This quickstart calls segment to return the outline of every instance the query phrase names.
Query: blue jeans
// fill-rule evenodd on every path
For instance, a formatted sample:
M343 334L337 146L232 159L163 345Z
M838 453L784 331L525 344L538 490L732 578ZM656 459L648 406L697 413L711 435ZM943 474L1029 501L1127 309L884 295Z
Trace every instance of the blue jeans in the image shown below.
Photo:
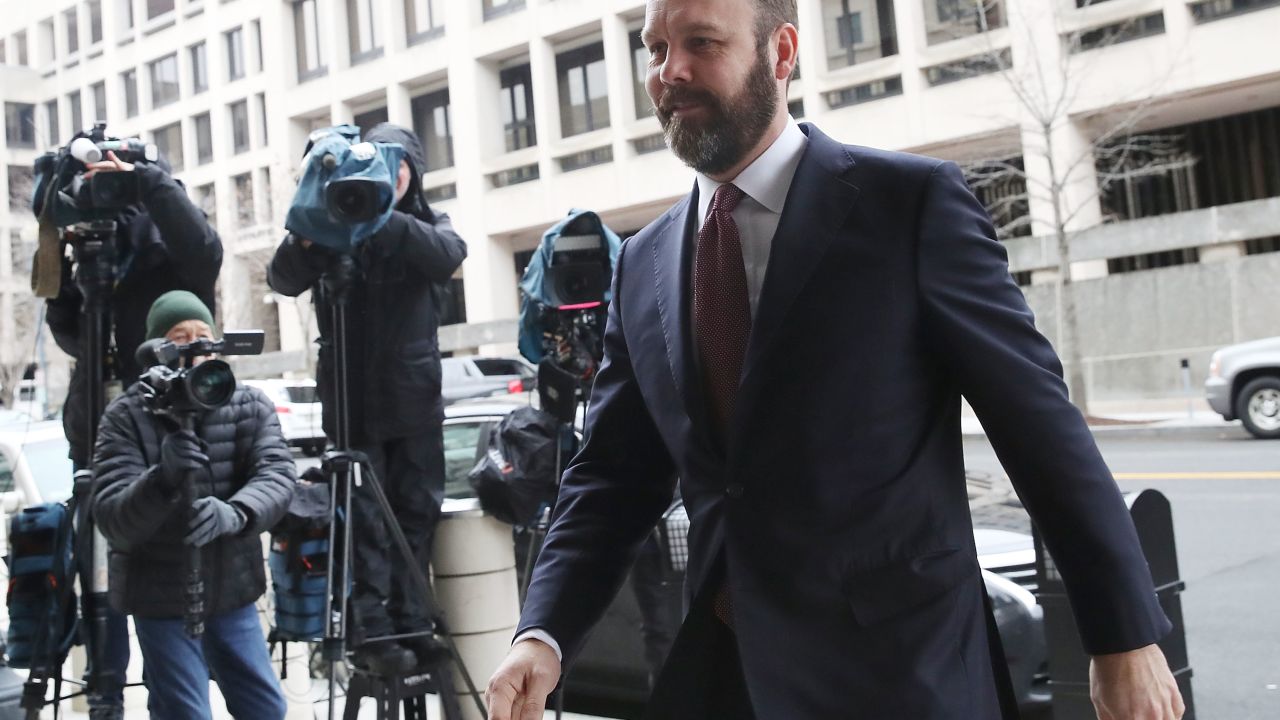
M150 717L178 720L212 720L208 684L211 671L226 701L227 710L238 720L282 720L286 712L286 703L272 667L266 643L254 604L206 619L204 636L198 641L186 636L183 619L157 619L134 616L134 623L146 666Z

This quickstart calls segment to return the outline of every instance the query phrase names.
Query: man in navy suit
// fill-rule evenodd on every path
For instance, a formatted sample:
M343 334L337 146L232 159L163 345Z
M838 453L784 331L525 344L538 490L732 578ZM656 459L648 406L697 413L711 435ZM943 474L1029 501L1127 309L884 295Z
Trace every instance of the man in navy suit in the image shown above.
M1034 324L985 211L953 163L841 144L786 114L786 85L798 58L794 0L649 0L643 38L651 57L646 85L673 152L698 173L692 193L624 244L617 264L602 366L593 390L585 445L564 475L553 523L534 573L514 645L487 687L492 720L541 719L545 699L620 585L638 547L670 500L676 475L690 516L689 613L651 700L650 716L667 720L826 720L989 720L1001 717L982 583L967 505L960 427L960 396L969 400L1058 563L1092 664L1092 692L1102 720L1173 720L1184 706L1157 642L1169 630L1125 505L1080 415L1068 401L1059 361Z

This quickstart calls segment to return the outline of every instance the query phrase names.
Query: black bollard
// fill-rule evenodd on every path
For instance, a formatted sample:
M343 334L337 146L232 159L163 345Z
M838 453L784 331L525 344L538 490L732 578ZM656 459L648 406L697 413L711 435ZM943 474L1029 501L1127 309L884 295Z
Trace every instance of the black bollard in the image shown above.
M1176 548L1169 502L1163 494L1152 489L1124 496L1150 569L1160 604L1174 628L1160 643L1186 705L1184 720L1194 720L1195 715L1184 623L1180 596L1186 585L1179 577ZM1053 719L1058 720L1096 720L1096 714L1089 696L1089 657L1084 651L1061 577L1042 543L1038 533L1034 532L1038 586L1037 598L1044 611L1044 630L1047 644Z

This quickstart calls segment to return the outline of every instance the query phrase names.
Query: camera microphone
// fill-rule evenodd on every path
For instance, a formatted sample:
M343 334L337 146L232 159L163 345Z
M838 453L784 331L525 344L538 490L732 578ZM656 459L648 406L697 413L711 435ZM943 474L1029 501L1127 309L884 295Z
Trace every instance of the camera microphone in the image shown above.
M94 141L87 137L79 137L74 139L70 145L69 150L70 154L77 160L87 165L88 164L98 162L102 160L103 154L101 150Z

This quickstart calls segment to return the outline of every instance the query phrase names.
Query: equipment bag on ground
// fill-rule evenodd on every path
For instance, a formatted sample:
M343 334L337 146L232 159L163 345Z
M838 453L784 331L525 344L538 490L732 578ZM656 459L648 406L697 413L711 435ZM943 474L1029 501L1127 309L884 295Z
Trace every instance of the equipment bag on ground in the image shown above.
M9 623L7 638L9 664L15 667L57 666L75 641L77 628L74 577L72 513L65 504L47 503L26 508L12 517L9 532L10 555L7 600Z
M303 475L303 480L320 480L316 482L300 482L285 517L272 529L271 548L268 560L275 597L275 624L272 634L272 641L309 641L323 638L325 628L326 580L329 558L329 486L317 468Z
M492 430L486 452L469 474L468 478L480 501L482 509L499 520L513 525L530 526L536 523L543 507L554 503L558 488L555 445L558 434L557 424L552 415L527 405L512 411Z

